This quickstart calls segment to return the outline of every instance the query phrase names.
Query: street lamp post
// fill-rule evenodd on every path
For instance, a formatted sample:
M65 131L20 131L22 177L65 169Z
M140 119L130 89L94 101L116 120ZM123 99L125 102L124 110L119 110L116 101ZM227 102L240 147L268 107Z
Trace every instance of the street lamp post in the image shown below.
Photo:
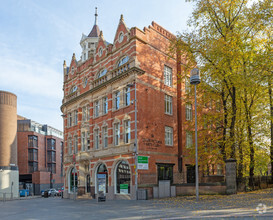
M75 181L76 167L76 156L74 152L73 157L73 165L74 163L73 172L73 199L76 200L76 190Z
M134 98L133 102L134 100L135 114L135 140L134 145L135 161L135 185L136 201L137 199L138 183L138 155L137 138L137 97L136 86L136 82L133 84L127 84L128 87L134 87Z
M195 167L196 189L196 201L200 200L199 199L199 185L198 168L198 151L197 134L197 105L196 90L196 86L200 83L200 79L199 70L196 68L195 68L191 71L190 80L190 84L194 85L195 87L195 157L196 163Z

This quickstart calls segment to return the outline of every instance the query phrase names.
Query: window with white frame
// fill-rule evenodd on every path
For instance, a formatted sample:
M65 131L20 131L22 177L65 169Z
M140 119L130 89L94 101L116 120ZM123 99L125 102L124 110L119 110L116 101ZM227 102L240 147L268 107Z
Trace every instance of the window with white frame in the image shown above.
M124 120L124 129L125 127L124 132L125 130L124 139L125 144L126 143L130 143L131 135L130 124L130 120L126 120L125 122Z
M186 131L186 148L191 148L193 144L192 137L192 132L188 131Z
M70 139L68 139L68 154L71 155L72 153L72 140Z
M78 138L76 135L74 138L74 153L78 153Z
M98 117L99 115L99 101L97 101L99 100L95 101L95 108L94 113L94 117Z
M172 146L173 146L173 128L171 127L165 126L165 145Z
M108 147L108 129L106 125L105 127L103 127L102 131L103 129L103 147L106 148Z
M124 37L123 33L122 31L119 35L119 38L118 39L120 43L122 42Z
M70 113L68 113L68 127L71 127L72 125L72 114Z
M87 146L87 150L90 150L90 132L86 132Z
M86 147L85 149L86 140L85 136L85 132L82 132L81 137L81 151L85 151Z
M90 118L90 107L88 104L86 107L86 120L87 122Z
M172 85L172 68L169 67L165 65L164 68L164 84L171 87Z
M188 103L186 105L186 120L192 120L192 104Z
M130 87L126 87L124 93L125 106L129 106L130 104Z
M82 109L82 120L84 123L87 119L87 112L86 107L85 105Z
M166 95L165 93L165 114L170 114L171 116L172 112L172 96Z
M94 132L94 145L95 149L99 149L99 129L95 129Z
M78 123L78 111L76 109L74 112L74 124L77 125Z
M114 126L114 144L115 146L119 145L120 137L120 124L119 123L115 123Z
M108 112L108 100L107 96L103 98L103 114L107 114Z
M103 76L106 75L107 71L107 69L104 69L100 71L98 75L98 79L99 78Z
M115 108L116 110L120 108L120 91L116 91L118 92L115 92L114 97L115 104Z
M83 87L85 88L87 85L88 81L89 80L85 77L83 81Z
M188 94L191 92L190 82L190 78L189 77L185 77L185 93Z
M118 67L121 66L129 61L129 57L127 56L125 57L123 57L123 58L119 60L117 67L118 65Z

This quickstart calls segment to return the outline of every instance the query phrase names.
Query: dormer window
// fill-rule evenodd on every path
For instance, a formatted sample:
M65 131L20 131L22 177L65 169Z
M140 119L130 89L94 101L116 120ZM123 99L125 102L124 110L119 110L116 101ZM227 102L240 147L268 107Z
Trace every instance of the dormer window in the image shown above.
M119 35L119 38L118 39L120 43L123 41L124 37L124 35L122 31Z
M72 87L70 91L70 95L71 94L77 91L77 89L78 89L76 85Z
M72 67L71 72L72 76L74 73L74 67Z
M86 78L84 78L83 83L83 87L85 88L88 82L88 79Z
M102 48L100 48L98 54L100 55L98 56L102 56L103 51Z
M106 75L107 71L107 69L104 69L100 71L98 75L98 79L99 78L103 76Z
M118 67L128 62L129 61L129 57L127 56L125 57L123 57L118 63Z

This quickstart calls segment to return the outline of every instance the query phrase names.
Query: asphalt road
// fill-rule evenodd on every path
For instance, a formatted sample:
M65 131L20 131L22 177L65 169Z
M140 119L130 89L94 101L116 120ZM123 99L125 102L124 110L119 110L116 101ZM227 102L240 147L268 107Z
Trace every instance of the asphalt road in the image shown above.
M248 193L225 196L201 196L199 202L195 202L195 197L189 197L189 196L155 200L139 201L118 200L114 201L98 202L94 200L75 200L61 199L60 197L50 198L42 198L40 197L9 201L4 202L0 201L0 220L65 220L84 219L98 220L100 219L121 220L156 219L164 219L168 220L185 219L269 219L273 219L273 189L269 189Z

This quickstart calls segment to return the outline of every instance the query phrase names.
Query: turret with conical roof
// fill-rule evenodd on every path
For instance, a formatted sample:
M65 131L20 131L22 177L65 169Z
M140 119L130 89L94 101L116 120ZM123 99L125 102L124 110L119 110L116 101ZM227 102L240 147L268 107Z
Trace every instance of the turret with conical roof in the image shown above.
M81 59L83 62L87 60L90 56L94 55L96 50L95 50L99 39L99 35L100 31L98 24L98 19L97 6L95 9L95 21L93 27L88 36L82 34L82 38L81 39L80 44L82 48L82 55Z

